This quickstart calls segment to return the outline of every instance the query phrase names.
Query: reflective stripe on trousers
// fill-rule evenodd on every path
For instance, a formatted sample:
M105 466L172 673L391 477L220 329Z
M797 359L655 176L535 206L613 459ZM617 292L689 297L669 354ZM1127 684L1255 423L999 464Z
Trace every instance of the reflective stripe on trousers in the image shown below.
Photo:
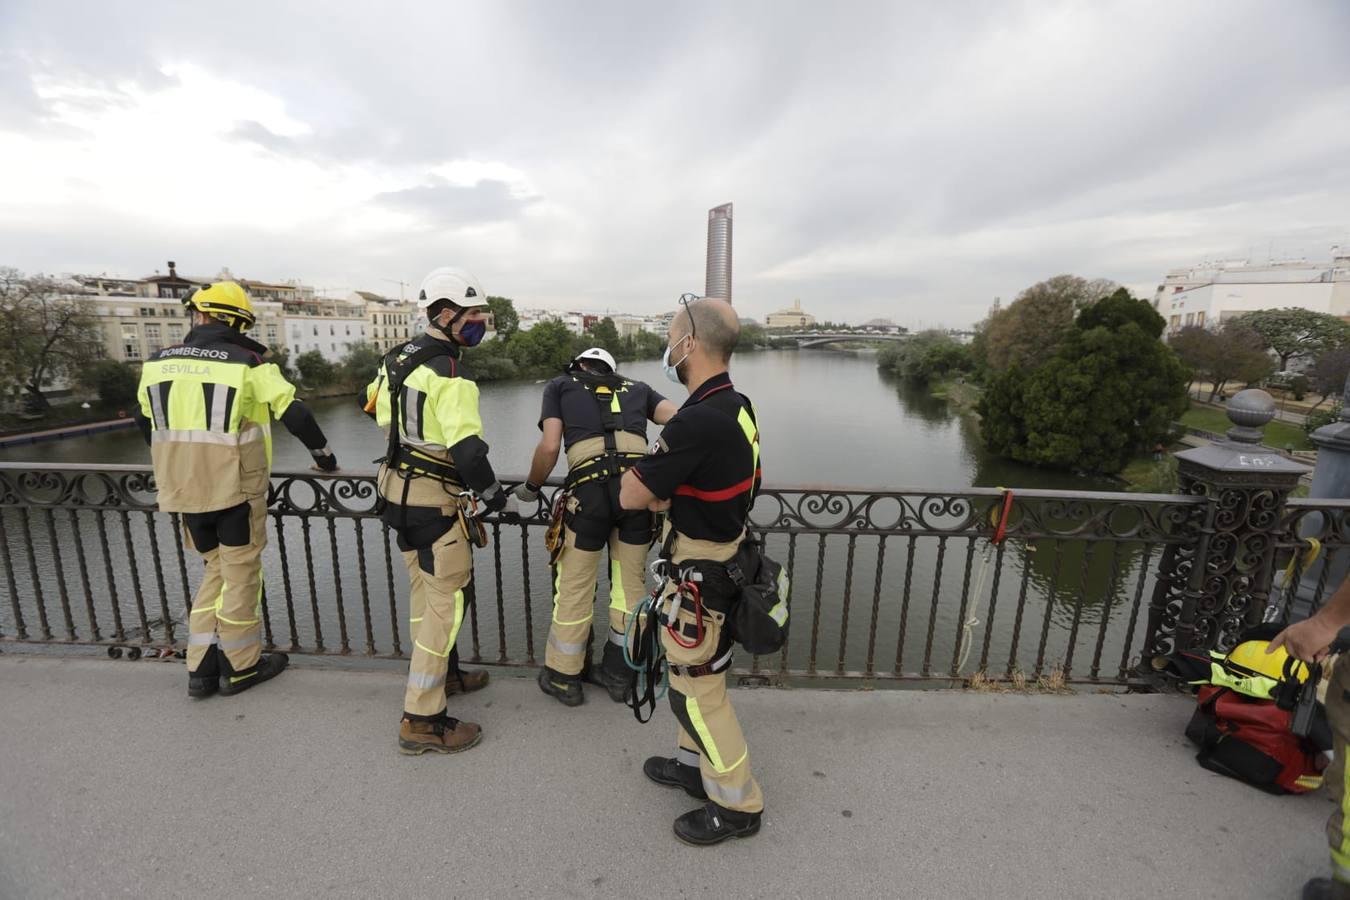
M410 619L414 625L412 630L413 644L403 712L417 716L434 717L444 713L446 700L444 688L449 662L463 620L465 600L463 589L468 584L472 570L471 551L459 528L454 526L434 542L429 550L422 553L412 550L402 552L410 582ZM424 563L430 566L431 572L423 568Z

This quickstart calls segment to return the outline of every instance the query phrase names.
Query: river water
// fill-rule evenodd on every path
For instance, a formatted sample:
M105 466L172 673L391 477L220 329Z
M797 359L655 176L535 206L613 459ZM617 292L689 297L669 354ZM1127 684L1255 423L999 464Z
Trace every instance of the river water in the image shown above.
M789 663L793 668L905 670L949 670L961 638L961 602L972 597L976 607L996 601L999 611L974 609L974 661L987 646L990 670L1002 670L1012 658L1025 669L1044 647L1048 661L1063 657L1074 633L1084 657L1097 645L1104 677L1113 677L1127 648L1135 643L1127 617L1150 560L1139 545L1009 545L1001 567L981 567L986 542L918 537L811 535L770 537L770 552L794 566L794 627ZM874 353L815 350L748 353L735 358L732 374L738 388L754 400L759 418L766 485L771 487L832 486L853 489L960 490L970 486L1118 491L1117 482L1025 467L990 455L980 446L974 417L877 371ZM30 633L36 631L34 594L43 592L53 634L92 637L91 605L106 639L109 633L108 595L121 612L128 635L137 633L142 607L153 630L164 615L182 621L185 598L173 531L164 518L132 515L129 522L108 520L106 550L92 513L60 513L48 523L40 512L24 523L11 510L4 518L9 544L6 556ZM376 522L302 522L289 517L265 557L269 613L277 644L314 645L320 628L330 650L338 630L349 631L352 650L389 652L393 622L406 616L406 577L396 554L390 579L382 534ZM502 545L478 552L478 614L469 622L484 659L541 656L549 618L549 580L539 530L501 529ZM504 476L524 473L535 443L541 383L512 382L481 385L481 410L495 468ZM133 430L2 450L0 460L100 464L149 462L148 450ZM350 399L325 399L312 404L345 471L369 473L385 439ZM275 430L275 469L303 469L310 463L306 450L279 428ZM625 375L648 381L678 403L684 400L684 388L665 381L656 361L626 365ZM15 624L8 597L0 605L0 630L13 635ZM66 623L56 600L62 589L70 593L72 616ZM88 572L75 575L76 546L89 555ZM1025 618L1014 613L1019 587L1027 594ZM201 566L187 554L188 581L195 584ZM294 600L295 620L290 622L284 597ZM992 598L990 582L1001 579L1001 594ZM311 544L312 570L301 551Z
M1115 482L1023 466L991 455L981 447L973 420L947 403L879 373L872 353L811 350L749 353L735 357L732 374L738 389L753 400L759 419L766 485L831 485L858 489L937 488L959 489L970 485L1115 491ZM493 462L500 474L524 474L536 441L541 384L524 381L485 383L481 389L481 410ZM0 460L84 463L149 463L148 451L136 432L129 431L0 450ZM350 399L324 399L311 403L345 470L374 471L370 461L384 452L384 438ZM685 399L684 387L667 382L655 360L626 364L624 375L647 382L679 404ZM311 463L305 448L275 427L275 469L305 468Z

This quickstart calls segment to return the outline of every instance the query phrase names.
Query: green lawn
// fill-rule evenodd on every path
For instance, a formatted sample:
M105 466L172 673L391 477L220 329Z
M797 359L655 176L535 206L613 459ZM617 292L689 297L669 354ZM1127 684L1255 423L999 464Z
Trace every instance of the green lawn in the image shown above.
M1313 446L1300 426L1285 422L1273 421L1264 426L1264 444L1280 450L1291 445L1297 450L1313 449ZM1195 428L1224 435L1232 425L1224 410L1214 407L1193 405L1181 417L1182 424Z

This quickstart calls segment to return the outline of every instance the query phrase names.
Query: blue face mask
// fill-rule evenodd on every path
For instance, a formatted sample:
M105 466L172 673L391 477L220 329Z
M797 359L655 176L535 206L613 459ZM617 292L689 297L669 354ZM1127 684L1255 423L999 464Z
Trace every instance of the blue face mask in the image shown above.
M670 359L673 346L668 346L663 354L661 365L664 373L669 380L678 384L683 384L683 380L678 371L678 366L688 358L689 352L678 362L672 364Z
M473 347L478 345L486 334L486 323L483 321L471 321L465 323L462 327L458 335L459 342L467 347Z

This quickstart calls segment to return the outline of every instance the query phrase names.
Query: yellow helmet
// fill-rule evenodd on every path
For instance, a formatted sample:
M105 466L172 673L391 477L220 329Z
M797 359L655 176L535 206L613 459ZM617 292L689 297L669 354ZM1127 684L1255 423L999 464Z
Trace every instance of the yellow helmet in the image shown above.
M206 285L190 292L183 298L184 306L215 318L242 332L246 331L255 324L256 320L248 294L240 285L232 281L223 281Z
M1284 679L1285 662L1290 658L1283 645L1268 655L1266 648L1279 630L1278 626L1260 626L1243 633L1235 647L1226 654L1211 651L1211 683L1226 686L1242 694L1263 699L1272 699L1280 681ZM1292 668L1292 676L1300 682L1308 680L1308 666L1297 663Z

